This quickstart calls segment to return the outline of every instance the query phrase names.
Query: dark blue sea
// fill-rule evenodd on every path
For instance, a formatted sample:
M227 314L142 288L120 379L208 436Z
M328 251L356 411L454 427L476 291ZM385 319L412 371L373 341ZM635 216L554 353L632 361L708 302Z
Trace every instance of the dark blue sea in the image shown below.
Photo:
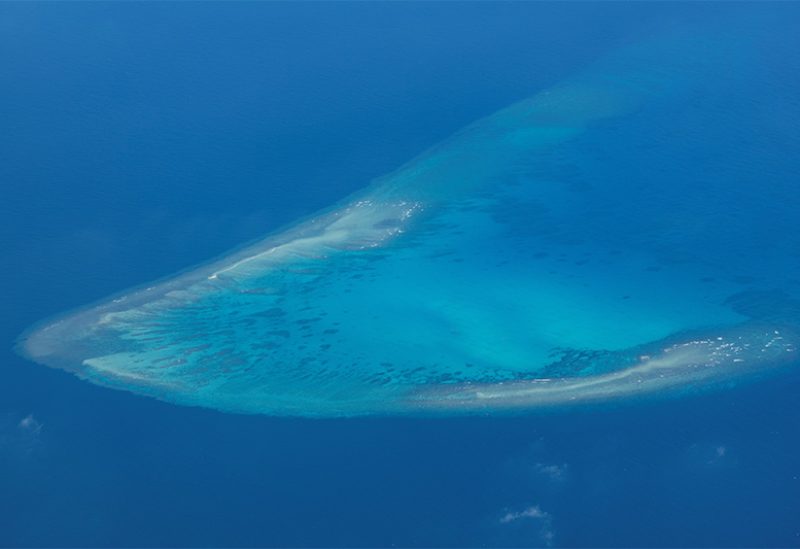
M658 36L687 36L684 63L696 53L721 62L662 116L658 104L630 108L618 123L599 121L605 140L578 139L557 174L571 185L610 189L597 208L610 212L597 234L616 236L656 222L678 240L690 232L693 253L704 246L714 270L727 263L740 284L771 298L758 309L796 321L800 294L800 206L797 175L800 171L800 5L792 3L440 2L70 2L0 3L0 454L0 546L451 547L625 546L780 547L800 545L800 364L789 364L776 374L708 390L507 414L389 416L301 419L184 406L86 383L71 374L27 361L14 350L20 335L41 320L197 265L342 200L473 122L588 71L604 56ZM748 69L728 94L718 79L730 77L728 66ZM724 48L710 56L704 49L705 32L721 37ZM729 284L709 277L700 288ZM670 266L689 262L672 256Z

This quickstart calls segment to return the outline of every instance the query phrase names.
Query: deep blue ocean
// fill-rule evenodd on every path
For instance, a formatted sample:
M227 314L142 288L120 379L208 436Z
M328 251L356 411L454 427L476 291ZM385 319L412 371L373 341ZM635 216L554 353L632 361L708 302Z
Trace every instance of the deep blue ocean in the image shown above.
M684 120L663 120L676 137L712 136L701 155L680 168L683 175L719 173L700 196L705 201L737 183L753 208L737 216L756 231L708 228L716 259L752 261L758 249L780 250L752 268L759 273L775 270L799 288L798 221L775 216L769 204L797 205L800 62L800 3L479 3L366 2L0 3L0 363L0 546L796 546L800 544L800 375L796 371L684 398L656 398L497 417L297 419L235 414L175 405L86 383L73 376L26 361L12 350L20 333L42 319L198 264L340 200L474 121L565 80L597 60L599 56L668 28L700 28L717 20L733 34L771 36L746 91L714 102L699 91ZM568 172L566 178L608 181L646 177L651 199L680 205L682 197L670 192L670 160L648 155L644 139L640 156L606 171ZM752 140L730 134L713 109L742 109L743 101L753 105ZM619 157L640 127L620 125L617 139L589 152ZM764 173L763 194L755 182Z

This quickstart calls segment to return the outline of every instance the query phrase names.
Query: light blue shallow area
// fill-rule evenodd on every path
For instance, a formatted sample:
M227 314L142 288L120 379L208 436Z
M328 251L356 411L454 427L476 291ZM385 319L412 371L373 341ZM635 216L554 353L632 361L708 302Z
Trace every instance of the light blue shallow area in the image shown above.
M798 200L779 177L770 188L772 160L779 159L786 171L786 155L797 143L763 94L785 99L791 91L770 86L757 59L765 36L726 36L720 29L693 29L623 46L567 81L478 121L331 209L204 266L45 323L27 335L21 347L33 360L70 370L91 381L176 402L242 412L310 416L488 411L599 400L706 385L796 361L798 313ZM750 158L729 156L757 130L742 120L758 121L776 137L774 150L749 150ZM762 85L761 104L750 100Z

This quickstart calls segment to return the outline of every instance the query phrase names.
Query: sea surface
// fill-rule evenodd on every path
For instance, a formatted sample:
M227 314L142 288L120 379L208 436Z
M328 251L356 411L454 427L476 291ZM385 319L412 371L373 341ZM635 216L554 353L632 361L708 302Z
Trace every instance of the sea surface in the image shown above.
M800 324L800 155L800 42L795 31L800 9L791 3L333 3L139 3L3 4L0 8L0 152L1 337L6 342L0 374L0 546L791 546L800 542L800 486L797 328ZM155 280L181 293L176 300L128 308ZM289 269L262 260L276 242L293 243ZM41 346L35 335L59 320L89 317L60 331ZM114 315L94 317L92 302L111 303ZM659 367L688 347L692 360ZM602 398L582 387L603 382ZM668 372L669 392L658 377L644 372ZM551 380L579 379L564 391ZM99 385L22 357L68 370ZM280 347L285 337L310 341ZM212 350L187 343L199 336Z

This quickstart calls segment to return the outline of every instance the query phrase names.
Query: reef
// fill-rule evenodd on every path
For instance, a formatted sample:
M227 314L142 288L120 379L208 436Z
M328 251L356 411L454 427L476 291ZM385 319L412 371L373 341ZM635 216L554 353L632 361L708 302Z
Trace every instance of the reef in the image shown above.
M210 263L155 284L138 288L37 325L21 338L19 350L34 361L72 372L87 381L173 402L238 412L320 417L374 414L481 413L566 405L722 385L796 363L800 314L781 263L784 244L777 244L769 261L740 261L762 252L744 239L734 243L715 227L753 202L754 183L735 196L707 185L700 190L687 174L707 139L699 127L687 133L684 117L688 98L741 93L753 62L722 39L700 36L671 35L630 45L605 55L574 77L478 121L330 209ZM772 209L771 219L794 219L791 200Z

